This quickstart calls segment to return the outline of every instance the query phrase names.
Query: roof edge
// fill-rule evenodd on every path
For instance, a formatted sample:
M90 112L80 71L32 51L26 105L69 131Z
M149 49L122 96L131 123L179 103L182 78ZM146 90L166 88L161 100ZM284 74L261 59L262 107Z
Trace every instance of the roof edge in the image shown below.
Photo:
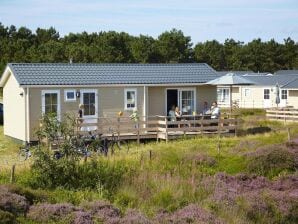
M7 65L1 77L0 82L0 87L2 87L3 88L9 77L9 75L14 74L13 70L10 65L11 64L7 64ZM18 77L15 77L18 83L20 84L18 79L16 78Z

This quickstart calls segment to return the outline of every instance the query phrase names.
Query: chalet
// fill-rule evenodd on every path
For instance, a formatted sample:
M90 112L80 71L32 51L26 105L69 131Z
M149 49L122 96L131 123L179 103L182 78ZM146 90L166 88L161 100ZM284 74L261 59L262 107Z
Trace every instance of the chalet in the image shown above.
M204 84L207 82L218 77L217 72L206 64L201 63L181 64L95 64L25 63L9 63L6 68L0 80L0 85L3 89L4 117L4 134L13 138L25 141L35 140L34 130L38 127L41 115L54 111L60 119L64 113L77 113L79 104L84 104L83 117L87 119L94 119L100 117L115 117L119 111L123 111L125 116L131 114L135 107L141 116L167 115L172 105L177 105L184 114L191 114L201 111L204 100L210 102L216 100L216 87Z

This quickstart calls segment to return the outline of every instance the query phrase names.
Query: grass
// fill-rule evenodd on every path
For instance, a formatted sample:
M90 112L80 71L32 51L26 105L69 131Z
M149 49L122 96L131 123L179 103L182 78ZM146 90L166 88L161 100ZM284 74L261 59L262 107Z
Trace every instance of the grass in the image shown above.
M246 220L238 210L232 210L221 208L216 208L208 199L209 192L199 187L198 183L206 176L215 174L219 172L224 172L232 175L247 172L247 160L245 153L253 152L260 147L268 145L280 144L287 141L287 128L290 127L292 136L298 135L298 127L294 124L289 124L285 125L279 122L265 121L263 116L262 111L257 111L257 115L251 115L251 112L244 113L243 118L243 130L251 127L266 126L270 127L274 130L265 134L248 135L239 137L221 138L219 143L217 138L199 137L191 139L183 139L172 141L168 143L163 142L157 143L153 142L144 144L132 146L129 153L123 152L117 152L115 156L104 159L112 163L119 160L124 163L130 164L134 167L135 173L127 175L119 189L115 190L114 194L109 198L113 203L124 211L130 208L137 208L141 210L150 217L154 216L159 210L164 209L170 211L174 211L190 203L198 203L203 207L214 212L228 223L246 223ZM84 201L90 201L104 198L100 189L82 189L73 191L60 188L50 190L44 189L33 190L37 194L46 195L46 200L51 203L64 202L69 202L76 205ZM0 152L0 160L6 161L10 164L16 162L16 157L18 146L9 139L3 136L3 128L1 128L0 144L4 146ZM30 173L28 164L17 164L17 185L23 186L24 181ZM9 170L6 172L1 172L0 177L0 182L8 182ZM150 158L150 150L153 156Z

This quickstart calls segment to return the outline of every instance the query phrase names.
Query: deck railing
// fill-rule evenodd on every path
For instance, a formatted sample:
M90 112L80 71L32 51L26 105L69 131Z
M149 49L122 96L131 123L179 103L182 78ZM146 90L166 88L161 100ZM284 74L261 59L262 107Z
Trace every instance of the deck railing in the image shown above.
M274 108L266 110L266 117L271 120L277 120L287 122L298 122L298 109L290 108Z
M214 119L210 119L210 116L184 116L179 120L172 121L170 117L166 116L161 116L140 116L138 121L131 120L129 117L110 117L108 118L104 117L85 119L79 125L77 128L78 132L82 133L96 130L98 132L108 137L114 134L120 138L133 139L139 140L143 138L154 138L167 140L173 138L183 135L215 134L231 133L235 134L237 129L238 119L229 117Z

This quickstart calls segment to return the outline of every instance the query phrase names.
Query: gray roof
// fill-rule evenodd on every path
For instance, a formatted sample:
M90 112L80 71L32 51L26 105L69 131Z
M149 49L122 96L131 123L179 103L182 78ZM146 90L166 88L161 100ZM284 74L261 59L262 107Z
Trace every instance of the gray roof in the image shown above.
M253 73L253 71L217 71L217 73L221 76L225 75L229 73L232 73L238 75L242 75L250 73Z
M208 82L207 83L207 84L214 85L244 85L248 84L249 85L254 84L254 82L250 80L245 78L244 76L240 76L233 73L229 73L225 75L215 79Z
M94 85L117 84L176 84L199 83L204 83L209 81L218 77L218 73L208 65L204 63L167 64L82 64L44 63L9 63L8 66L12 71L20 85Z
M289 83L298 78L298 74L297 76L289 75L276 75L264 76L260 76L250 75L252 76L246 75L245 78L250 80L256 84L254 85L261 86L274 86L278 83L281 86L285 85Z
M292 81L289 83L283 86L282 88L287 89L298 89L298 78L297 78L293 81Z
M279 70L274 73L277 75L286 75L284 74L289 75L298 75L298 70Z

